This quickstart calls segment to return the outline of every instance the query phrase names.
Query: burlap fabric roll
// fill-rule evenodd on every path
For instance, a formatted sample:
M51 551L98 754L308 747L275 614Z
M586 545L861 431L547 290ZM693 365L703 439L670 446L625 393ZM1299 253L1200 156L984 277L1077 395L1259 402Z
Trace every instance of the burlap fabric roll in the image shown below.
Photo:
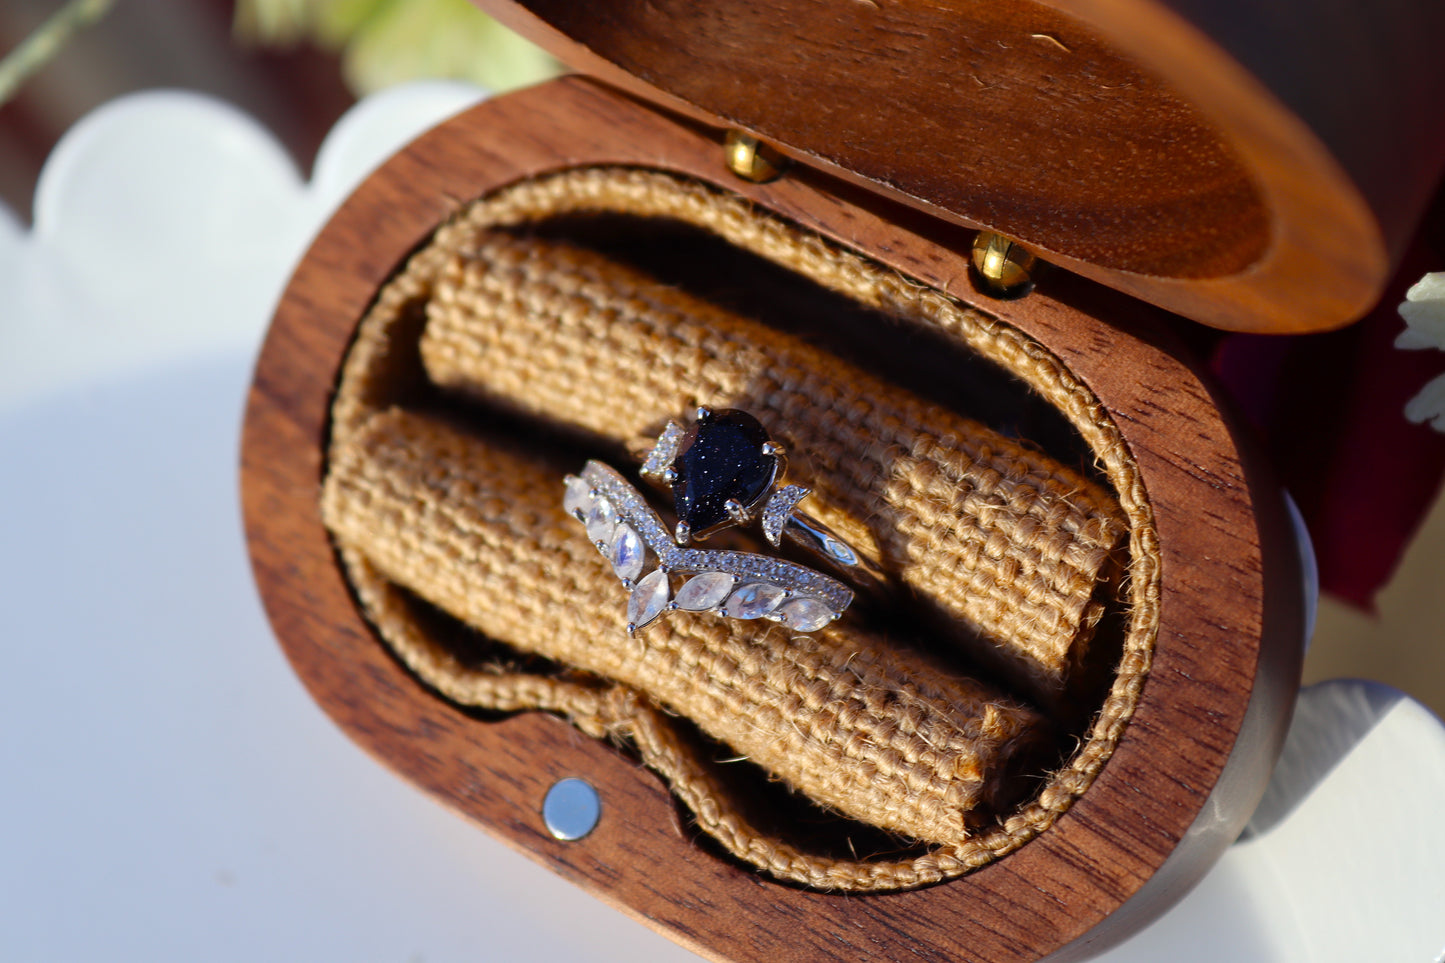
M925 401L797 338L730 313L596 253L564 242L490 232L448 255L439 268L420 346L431 381L451 390L590 432L617 445L644 439L697 405L750 410L792 451L789 474L813 490L807 509L881 564L921 602L974 635L973 657L1002 662L1007 672L1046 700L1058 696L1084 655L1104 605L1098 587L1118 566L1113 554L1127 529L1116 502L1102 487L1036 449Z
M846 815L929 843L956 844L966 839L969 815L1007 792L1013 752L1042 734L1039 716L989 687L942 669L929 658L846 621L812 635L797 635L766 621L743 622L683 611L631 638L625 630L624 595L610 569L561 509L558 479L546 466L423 417L396 411L379 414L335 453L324 490L323 515L338 542L361 553L380 573L493 639L634 688L814 799Z
M486 411L497 407L588 430L603 443L634 442L635 427L602 426L551 393L587 393L589 380L615 377L612 332L606 355L568 369L576 343L549 341L548 325L585 323L621 291L623 316L676 327L693 311L741 341L732 354L702 352L699 368L672 372L726 387L726 362L750 358L778 385L766 408L794 414L787 431L814 432L821 514L861 528L896 573L908 572L910 535L877 524L868 499L924 519L929 496L949 524L919 523L955 563L982 551L1005 595L981 608L1009 607L1013 580L1032 581L1013 598L1064 591L1047 606L1074 614L1036 634L983 634L987 646L1021 652L1022 676L1046 696L1063 688L1091 623L1099 579L1126 523L1104 490L1030 449L880 383L864 413L809 373L808 346L780 345L761 332L611 263L599 266L605 290L566 295L566 286L587 280L586 253L563 247L563 261L539 267L542 241L495 232L554 215L596 210L683 218L874 307L920 312L1016 372L1066 411L1138 508L1131 467L1110 428L1056 367L1008 331L991 331L968 312L710 190L654 173L595 168L521 184L471 207L437 234L378 295L346 360L335 400L323 509L362 607L398 658L442 697L478 709L557 711L588 734L623 739L666 779L701 827L735 855L776 876L816 887L864 891L924 885L985 865L1046 829L1091 782L1125 724L1147 667L1153 607L1132 617L1113 687L1078 750L1051 773L1030 769L1035 798L1011 804L1013 766L1043 739L1047 725L1024 703L966 677L967 659L945 665L894 630L891 639L847 619L809 639L763 623L740 624L682 612L628 640L621 588L559 503L563 468L488 437ZM926 852L897 859L824 856L751 824L681 728L680 715L827 808L929 844ZM474 366L476 349L438 348L475 334L487 296L509 304L525 349L498 353L499 369L525 372L513 388L484 388ZM417 616L416 597L516 651L546 656L554 671L462 660ZM878 486L870 468L907 459L906 485ZM394 407L419 397L448 407L446 420ZM531 303L484 293L493 280L507 278ZM961 623L982 626L964 592L955 614ZM985 498L978 511L958 512L960 491ZM1071 572L1052 583L1037 558ZM795 408L812 400L843 418ZM930 592L926 578L906 582L917 593ZM746 354L755 335L765 357ZM1027 629L1028 614L1004 617Z

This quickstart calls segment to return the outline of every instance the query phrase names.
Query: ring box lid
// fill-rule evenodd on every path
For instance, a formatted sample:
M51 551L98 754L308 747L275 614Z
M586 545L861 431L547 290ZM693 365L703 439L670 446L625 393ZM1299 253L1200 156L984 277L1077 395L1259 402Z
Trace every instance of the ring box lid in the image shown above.
M1445 164L1445 126L1430 122L1445 95L1445 77L1429 48L1445 31L1445 4L1387 0L1365 22L1315 5L1173 0L978 3L973 0L767 0L763 2L476 0L479 6L575 68L694 120L751 133L802 163L955 224L1003 233L1075 273L1217 328L1268 333L1297 333L1341 327L1374 305Z

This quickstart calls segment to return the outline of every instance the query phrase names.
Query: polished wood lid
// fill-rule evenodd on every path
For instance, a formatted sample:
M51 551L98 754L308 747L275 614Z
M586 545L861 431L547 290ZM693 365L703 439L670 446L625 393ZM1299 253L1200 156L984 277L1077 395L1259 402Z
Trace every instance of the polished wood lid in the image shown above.
M581 71L706 124L746 130L802 162L948 221L1003 233L1074 272L1216 327L1266 332L1318 331L1351 322L1373 305L1445 162L1445 125L1427 123L1445 100L1445 76L1430 55L1428 37L1445 35L1445 5L1431 0L1386 0L1365 24L1303 0L1265 5L1205 0L1063 0L1049 4L1016 0L759 0L755 2L478 0L479 5Z

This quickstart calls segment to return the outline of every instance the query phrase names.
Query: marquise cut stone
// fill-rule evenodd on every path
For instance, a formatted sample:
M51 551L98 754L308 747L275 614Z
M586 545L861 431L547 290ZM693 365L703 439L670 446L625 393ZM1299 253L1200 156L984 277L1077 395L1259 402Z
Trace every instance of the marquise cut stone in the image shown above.
M660 568L647 575L634 587L628 601L627 616L630 631L634 631L648 624L655 619L666 609L671 597L667 573Z
M607 499L598 497L594 502L587 515L585 523L588 537L594 544L599 543L607 544L618 521L618 516L614 508Z
M619 522L612 533L609 557L617 577L635 582L641 573L645 558L645 552L643 542L635 530L624 522Z
M788 600L779 606L775 615L788 626L800 632L813 632L829 624L835 617L835 613L819 600L801 597Z
M580 520L584 520L592 502L591 487L583 478L572 476L567 479L563 505L566 512L570 515Z
M703 532L729 521L726 503L732 498L748 508L761 499L773 482L777 469L777 456L763 453L763 445L770 440L767 432L752 415L736 409L722 409L693 424L682 438L672 467L678 476L672 487L677 515L695 532Z
M754 619L763 617L771 613L784 600L786 593L782 588L764 583L750 583L738 589L729 597L724 610L726 616L737 619Z
M698 574L691 579L677 592L676 601L679 608L691 611L705 611L715 608L727 598L736 580L732 575L720 572Z

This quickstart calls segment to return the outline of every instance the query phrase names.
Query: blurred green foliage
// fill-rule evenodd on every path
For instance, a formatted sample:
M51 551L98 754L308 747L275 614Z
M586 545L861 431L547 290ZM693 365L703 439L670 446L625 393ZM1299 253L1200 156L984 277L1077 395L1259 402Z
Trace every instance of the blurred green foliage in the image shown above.
M345 82L358 97L384 87L414 79L437 78L467 80L499 92L544 80L560 73L560 65L546 53L506 29L466 0L238 0L234 24L237 39L262 46L284 47L307 42L340 54Z
M10 100L27 80L52 60L77 32L99 21L108 13L114 0L70 0L55 11L45 22L0 60L0 105Z

